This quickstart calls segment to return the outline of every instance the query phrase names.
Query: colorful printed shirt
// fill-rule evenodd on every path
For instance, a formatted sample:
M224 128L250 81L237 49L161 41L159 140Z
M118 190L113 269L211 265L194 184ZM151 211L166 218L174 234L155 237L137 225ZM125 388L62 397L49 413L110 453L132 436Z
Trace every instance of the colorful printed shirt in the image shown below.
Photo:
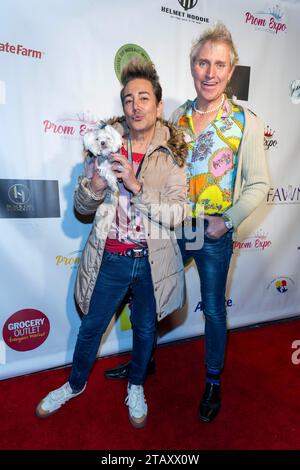
M243 133L245 120L244 113L241 107L233 103L226 97L223 105L214 121L196 138L194 128L192 116L193 107L196 99L178 121L178 125L186 134L189 146L187 161L188 195L193 217L203 210L205 214L221 214L232 205L234 184L235 180L239 147Z

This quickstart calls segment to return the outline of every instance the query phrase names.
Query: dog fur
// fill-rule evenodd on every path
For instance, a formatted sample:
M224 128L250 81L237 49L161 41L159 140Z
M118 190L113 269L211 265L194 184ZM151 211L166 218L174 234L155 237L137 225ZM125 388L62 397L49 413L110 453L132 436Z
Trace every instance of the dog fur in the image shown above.
M120 150L122 143L122 137L112 126L101 122L98 124L96 129L86 132L83 138L83 144L86 156L85 157L85 173L87 178L92 178L93 174L95 168L99 175L107 181L108 185L114 193L118 191L117 177L112 170L109 158L110 154L118 152Z

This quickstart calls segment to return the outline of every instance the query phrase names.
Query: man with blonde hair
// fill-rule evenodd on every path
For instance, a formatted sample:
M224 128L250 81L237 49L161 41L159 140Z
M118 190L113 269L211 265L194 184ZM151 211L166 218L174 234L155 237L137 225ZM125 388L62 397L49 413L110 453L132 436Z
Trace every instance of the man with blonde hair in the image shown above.
M232 235L242 221L251 214L263 200L268 190L269 184L264 147L264 125L257 116L246 108L236 104L227 96L226 90L238 61L238 55L230 32L224 24L218 23L202 34L192 47L190 55L190 66L197 97L192 100L188 100L172 114L171 121L189 136L189 151L187 161L188 199L195 224L198 214L203 218L205 230L203 246L199 249L189 249L185 239L178 240L184 261L192 256L196 264L200 278L202 304L205 321L205 349L206 383L204 393L200 402L199 418L208 423L215 418L221 408L221 390L220 375L223 368L227 333L226 320L225 294L227 277L232 253Z

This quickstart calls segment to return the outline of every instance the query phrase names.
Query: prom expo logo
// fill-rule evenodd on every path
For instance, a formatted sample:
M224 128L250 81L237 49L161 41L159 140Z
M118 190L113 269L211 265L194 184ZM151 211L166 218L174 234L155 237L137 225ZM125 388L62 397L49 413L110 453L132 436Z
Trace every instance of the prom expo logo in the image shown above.
M49 119L45 119L42 124L44 126L42 127L44 134L50 135L56 135L66 139L80 139L86 132L95 128L99 119L92 117L88 111L87 113L77 114L73 117L63 117L54 121Z
M264 132L264 141L265 149L267 152L270 148L274 148L277 147L278 143L276 139L274 137L275 131L273 130L268 126Z
M11 54L24 57L36 59L42 59L45 53L41 51L33 49L28 48L20 44L10 44L9 42L3 43L0 42L0 52L5 53Z
M243 251L264 251L268 249L272 246L272 242L269 238L267 233L260 229L253 235L251 235L244 240L243 241L235 240L233 243L233 249L237 252L242 250Z
M50 332L50 323L46 315L41 311L33 309L24 309L16 312L7 319L3 327L3 338L7 346L16 351L27 351L35 349L45 342Z
M284 32L287 30L287 26L282 20L284 14L280 9L278 5L274 7L270 8L266 11L262 11L254 12L247 11L245 14L245 23L249 25L254 26L256 30L264 31L276 34Z
M82 252L81 250L79 251L75 251L70 253L66 255L57 255L55 258L55 265L58 267L64 267L72 269L77 269L80 263L81 259Z

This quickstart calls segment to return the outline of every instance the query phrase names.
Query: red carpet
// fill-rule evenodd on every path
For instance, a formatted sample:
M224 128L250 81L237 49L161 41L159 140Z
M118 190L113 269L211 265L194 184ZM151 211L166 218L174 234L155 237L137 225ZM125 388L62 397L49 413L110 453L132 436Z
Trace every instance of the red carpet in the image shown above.
M136 430L128 423L127 408L124 403L126 383L104 380L103 375L104 369L126 361L130 355L101 359L96 362L86 392L66 405L57 413L43 421L35 416L35 407L39 400L52 389L62 385L68 376L69 368L43 372L0 382L1 418L0 449L81 449L110 449L203 450L222 449L229 450L248 449L300 449L300 366L291 363L292 342L300 338L300 319L251 329L230 332L225 371L223 375L223 406L220 414L213 423L207 424L197 420L198 403L203 389L204 368L203 363L203 339L160 347L156 352L157 372L147 380L146 395L149 407L148 423L144 429Z

